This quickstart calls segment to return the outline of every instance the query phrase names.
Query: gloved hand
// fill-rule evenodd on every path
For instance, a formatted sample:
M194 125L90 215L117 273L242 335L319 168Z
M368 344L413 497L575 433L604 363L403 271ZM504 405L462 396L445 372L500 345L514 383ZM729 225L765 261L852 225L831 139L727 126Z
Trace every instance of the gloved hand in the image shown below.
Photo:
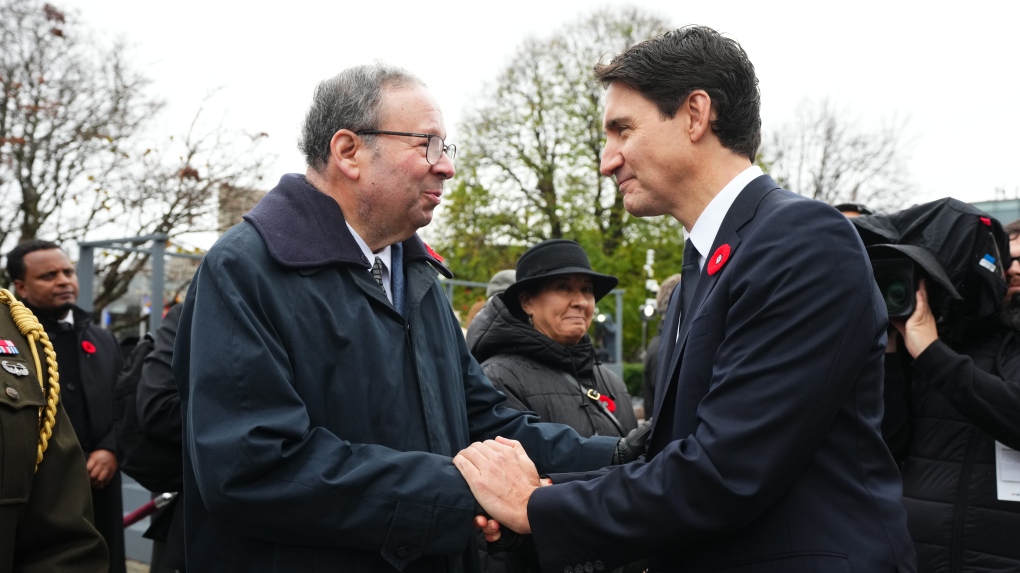
M507 528L501 528L499 541L493 542L488 542L486 549L490 555L503 552L524 553L535 553L536 551L532 536L519 534Z
M633 461L645 453L646 447L646 442L651 430L653 419L648 419L618 441L609 465L617 465Z

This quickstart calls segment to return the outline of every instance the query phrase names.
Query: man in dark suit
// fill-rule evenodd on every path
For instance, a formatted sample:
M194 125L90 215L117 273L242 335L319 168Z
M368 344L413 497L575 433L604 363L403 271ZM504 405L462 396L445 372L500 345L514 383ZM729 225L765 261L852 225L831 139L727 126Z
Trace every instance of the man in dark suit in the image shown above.
M914 552L906 528L899 472L881 437L883 356L888 318L858 234L836 209L783 190L753 163L760 140L760 99L754 69L740 45L705 27L688 27L642 43L595 70L607 89L602 173L616 177L628 211L635 216L671 215L683 224L687 237L682 281L665 319L653 414L655 421L646 458L610 471L550 476L553 486L543 487L519 444L504 440L473 444L454 459L491 521L477 519L491 541L500 535L499 526L530 534L545 571L599 571L648 555L651 571L836 572L868 573L916 570Z

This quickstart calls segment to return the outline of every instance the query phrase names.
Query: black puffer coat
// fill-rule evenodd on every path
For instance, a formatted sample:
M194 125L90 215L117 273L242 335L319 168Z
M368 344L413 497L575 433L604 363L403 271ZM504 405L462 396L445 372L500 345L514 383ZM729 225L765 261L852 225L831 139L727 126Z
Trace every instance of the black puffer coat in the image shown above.
M536 412L542 421L568 424L584 437L599 435L620 437L637 426L637 420L623 381L614 373L595 361L595 351L587 335L576 345L568 347L554 341L512 315L497 295L491 299L471 324L468 339L469 349L481 364L486 375L507 397L508 407ZM610 415L585 393L590 389L609 396L615 404L614 416L620 427L615 424ZM564 373L575 378L570 380Z
M958 353L941 341L934 342L913 361L912 401L913 422L910 446L902 466L909 531L916 545L919 572L976 573L1020 571L1020 502L998 500L996 490L995 440L1014 448L1020 448L1020 340L1016 333L997 325L980 331Z

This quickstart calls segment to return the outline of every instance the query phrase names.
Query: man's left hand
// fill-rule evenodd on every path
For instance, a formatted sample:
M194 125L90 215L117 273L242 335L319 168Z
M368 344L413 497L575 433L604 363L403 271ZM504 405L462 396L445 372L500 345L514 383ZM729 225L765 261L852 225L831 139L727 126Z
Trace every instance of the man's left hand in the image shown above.
M917 358L931 343L938 339L937 325L928 303L928 297L924 280L919 281L919 286L916 296L916 303L914 313L905 321L896 321L892 323L900 333L903 338L906 349L913 358Z
M96 489L104 489L116 473L118 467L115 455L110 450L99 449L90 453L87 462L87 470L90 478L91 486Z
M475 443L454 456L453 462L467 482L476 500L493 520L517 533L526 534L531 532L527 511L527 505L533 491L541 486L537 470L519 442L499 437L482 443Z

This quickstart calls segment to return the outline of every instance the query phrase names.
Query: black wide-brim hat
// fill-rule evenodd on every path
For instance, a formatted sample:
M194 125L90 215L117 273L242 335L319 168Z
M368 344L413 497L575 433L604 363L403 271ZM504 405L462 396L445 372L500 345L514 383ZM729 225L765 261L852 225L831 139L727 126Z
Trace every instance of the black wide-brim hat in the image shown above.
M501 297L505 305L516 314L520 314L519 294L540 282L553 277L577 274L587 276L592 280L594 298L596 303L617 286L619 280L614 276L601 274L593 271L588 257L583 248L575 241L563 239L553 239L544 241L528 249L519 259L516 266L516 281L502 293Z

